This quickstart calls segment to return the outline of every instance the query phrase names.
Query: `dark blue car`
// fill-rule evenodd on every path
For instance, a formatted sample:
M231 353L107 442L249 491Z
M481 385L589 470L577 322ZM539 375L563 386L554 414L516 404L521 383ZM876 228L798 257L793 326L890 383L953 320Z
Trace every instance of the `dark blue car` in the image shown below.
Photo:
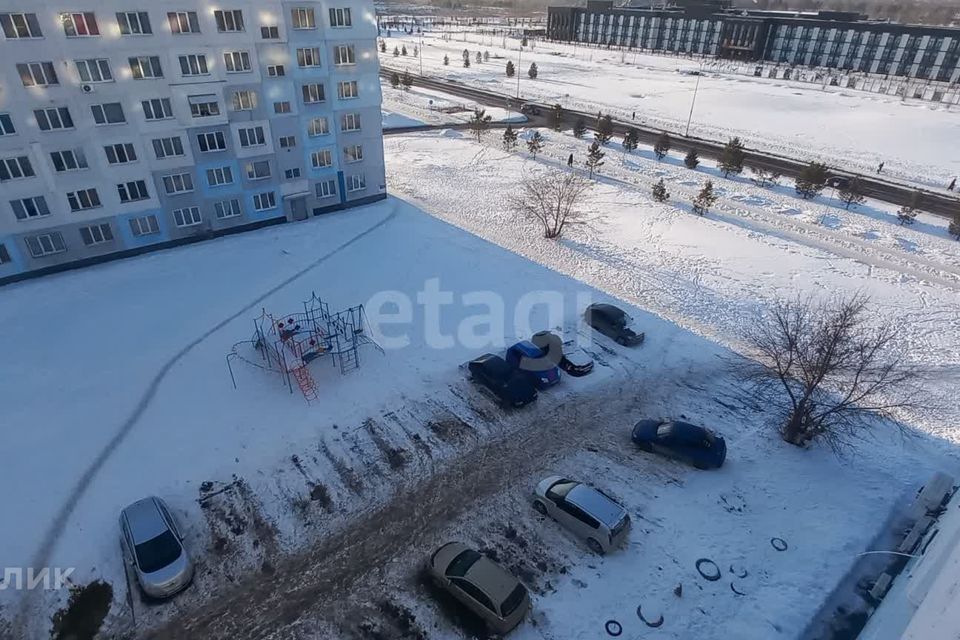
M501 357L488 353L473 360L469 363L468 368L472 379L485 387L496 396L504 407L521 407L535 400L538 392L527 378L512 367Z
M689 463L699 469L721 468L725 460L726 452L725 440L708 429L685 422L657 420L642 420L636 424L632 432L632 440L642 450L659 454Z
M529 380L538 389L546 389L560 382L560 372L556 364L546 357L546 353L541 348L529 341L522 341L515 344L508 349L506 355L506 361Z

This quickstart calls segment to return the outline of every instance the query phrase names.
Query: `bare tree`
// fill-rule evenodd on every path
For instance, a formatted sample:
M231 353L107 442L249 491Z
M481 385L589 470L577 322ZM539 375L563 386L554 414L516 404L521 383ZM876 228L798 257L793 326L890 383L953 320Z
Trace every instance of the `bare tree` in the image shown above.
M511 203L525 217L538 221L543 226L544 238L559 238L567 225L582 224L585 220L586 214L580 207L584 196L593 184L578 172L551 172L549 173L525 177L519 191L511 197Z
M758 167L751 167L752 174L751 181L756 185L763 188L769 184L778 184L781 174L773 170L769 170Z
M780 434L784 441L797 446L806 446L816 441L826 442L836 453L852 445L882 418L891 419L898 410L921 405L919 370L903 362L893 351L893 342L900 328L891 322L870 317L867 296L856 294L849 298L835 298L820 302L804 298L778 302L768 314L749 325L744 337L754 360L741 365L740 372L748 384L747 388L780 413Z

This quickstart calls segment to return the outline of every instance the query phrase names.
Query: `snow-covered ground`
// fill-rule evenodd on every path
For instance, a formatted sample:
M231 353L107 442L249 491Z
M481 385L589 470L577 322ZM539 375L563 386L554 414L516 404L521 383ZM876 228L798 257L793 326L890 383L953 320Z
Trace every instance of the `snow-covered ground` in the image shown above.
M739 134L750 146L791 156L822 160L833 166L871 173L882 160L886 176L945 190L951 179L960 174L960 157L956 154L954 141L960 136L960 112L944 105L786 81L709 72L701 76L690 131L693 136L722 141ZM629 121L635 112L638 122L683 133L698 77L681 73L700 69L697 59L590 48L559 43L535 42L518 56L519 40L465 32L427 32L423 34L423 73L511 94L517 90L517 78L507 78L504 71L508 58L519 68L521 97L592 112L601 111ZM395 45L419 46L420 36L395 32L386 40L388 53L380 55L383 66L419 73L420 60L390 55ZM490 52L490 61L461 67L462 50ZM536 62L540 71L535 81L526 75L531 62ZM443 65L444 54L450 57L450 66Z
M521 123L527 120L526 116L515 111L509 111L503 108L480 105L473 101L415 85L411 89L392 88L387 80L381 79L384 112L383 125L385 129L421 125L425 124L432 125L461 124L468 122L477 107L483 109L493 122L504 122Z

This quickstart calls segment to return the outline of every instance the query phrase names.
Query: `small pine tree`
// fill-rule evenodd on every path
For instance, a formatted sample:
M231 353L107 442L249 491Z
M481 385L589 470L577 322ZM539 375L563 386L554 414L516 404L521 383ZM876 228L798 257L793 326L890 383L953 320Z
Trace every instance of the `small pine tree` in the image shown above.
M443 60L443 64L444 66L448 66L449 64L449 56L445 54Z
M387 46L385 40L381 40L380 43L380 52L382 53L386 53L387 51Z
M553 130L560 131L562 127L563 113L563 107L559 104L555 104L552 109L550 115L550 125Z
M522 37L521 46L528 46L528 38L525 36Z
M404 90L408 90L412 87L413 83L413 78L409 72L406 69L401 77L401 83L404 89Z
M580 139L585 135L586 131L586 124L582 118L578 118L574 125L573 130L573 134L576 138Z
M468 69L471 65L469 56L463 59L463 67Z
M462 52L462 59L465 60L469 60L470 56L469 50L465 49Z
M950 235L954 236L957 241L960 241L960 214L954 216L954 219L949 223L948 231Z
M693 201L693 212L702 216L706 214L717 199L718 196L714 193L712 181L708 180L702 189Z
M392 88L397 89L399 88L401 81L399 75L395 72L391 74L390 81Z
M514 65L511 61L507 61L505 71L507 77L513 77L515 73L515 69Z
M588 150L586 164L589 170L589 175L591 179L596 171L597 173L599 169L603 164L603 159L605 155L601 148L599 140L595 139Z
M486 114L484 109L475 106L474 113L468 122L469 127L476 137L478 142L480 142L483 133L489 128L492 117Z
M826 185L826 182L828 170L825 164L817 162L811 162L801 170L796 179L795 189L796 193L804 199L811 199L817 197L822 191Z
M417 46L414 46L413 51L413 55L414 57L418 57L419 51Z
M666 188L663 178L662 178L656 183L655 183L652 189L652 194L655 200L661 203L665 202L669 199L670 195Z
M528 150L535 160L537 155L542 149L544 145L544 140L539 131L535 131L528 140L527 143Z
M909 204L905 205L898 210L897 215L900 224L903 225L905 224L910 225L915 221L921 205L922 195L920 191L913 191Z
M671 139L667 132L664 131L660 136L656 142L653 149L658 161L663 159L669 153L672 143Z
M483 58L484 62L488 62L490 57L489 51L485 50L483 54Z
M404 44L401 49L401 55L403 56L407 56L408 54L407 48Z
M847 181L846 185L838 190L838 198L845 204L845 208L849 210L851 206L855 206L863 203L866 199L862 194L862 184L859 177L853 177Z
M734 137L725 146L721 154L718 165L725 178L732 174L738 174L742 172L745 158L744 147L742 143L738 137Z
M399 48L395 46L394 50L393 51L393 55L394 57L398 57L400 55L400 51Z
M602 145L606 145L612 139L613 133L613 125L611 116L605 115L599 119L596 132L595 133L595 139Z
M477 64L481 64L483 61L482 55L480 51L477 51L476 54L475 59Z
M508 124L507 128L503 131L502 142L505 151L509 152L514 150L516 148L518 136L516 132L513 130L512 125Z
M632 153L638 146L638 133L636 129L630 128L624 136L622 143L622 148L628 153Z
M684 159L684 163L687 168L692 170L696 169L700 162L698 153L695 148L691 148L687 153Z
M536 79L538 75L538 68L535 62L532 62L528 70L528 76L532 79Z

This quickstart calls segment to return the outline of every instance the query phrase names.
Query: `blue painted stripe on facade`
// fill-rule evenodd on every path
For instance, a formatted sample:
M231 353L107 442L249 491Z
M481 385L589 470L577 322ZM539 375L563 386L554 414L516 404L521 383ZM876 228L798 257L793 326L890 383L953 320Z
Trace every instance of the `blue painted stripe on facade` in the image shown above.
M338 188L340 199L341 204L346 202L346 196L345 179L343 171L338 171L337 174L338 184Z

